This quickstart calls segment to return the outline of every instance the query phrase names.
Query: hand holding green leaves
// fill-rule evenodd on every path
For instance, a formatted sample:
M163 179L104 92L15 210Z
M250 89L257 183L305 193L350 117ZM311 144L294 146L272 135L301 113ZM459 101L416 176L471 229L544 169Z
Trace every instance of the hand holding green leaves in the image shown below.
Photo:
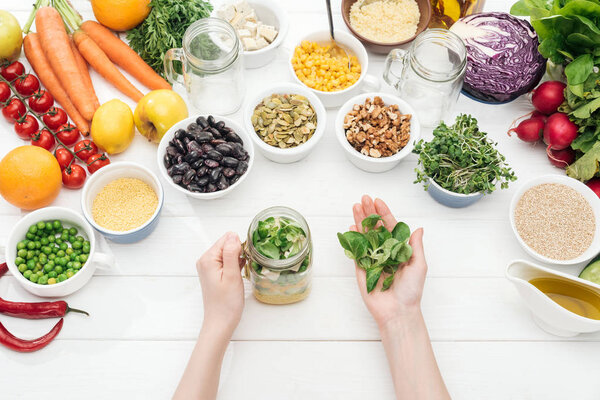
M348 257L356 261L357 265L366 271L366 279L367 291L371 292L376 286L382 275L387 275L383 282L383 291L387 290L392 285L395 274L400 264L409 260L412 254L412 248L408 243L410 232L409 226L402 222L397 223L391 233L383 225L377 226L382 219L380 215L370 215L362 221L363 233L352 231L344 233L338 233L338 239Z

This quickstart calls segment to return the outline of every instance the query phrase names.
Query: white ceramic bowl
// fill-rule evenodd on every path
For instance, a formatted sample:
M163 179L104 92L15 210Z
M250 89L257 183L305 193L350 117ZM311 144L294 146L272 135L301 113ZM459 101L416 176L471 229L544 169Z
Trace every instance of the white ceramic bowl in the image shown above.
M245 108L244 117L244 125L254 144L266 158L279 163L290 163L298 161L306 157L318 143L324 135L326 124L327 114L325 108L319 98L305 86L288 83L279 83L268 87L250 98ZM297 94L305 96L314 108L317 118L317 126L313 135L307 142L293 148L283 149L269 145L262 140L255 131L251 121L252 116L256 107L264 98L268 97L273 94Z
M270 63L276 57L278 49L285 38L289 27L289 19L286 11L280 6L279 2L275 2L270 0L253 0L247 2L255 11L259 21L266 25L274 26L278 32L276 38L267 46L261 49L252 51L243 50L244 67L248 69L260 68ZM218 17L217 12L221 7L238 3L241 0L228 0L217 6L213 12L213 16Z
M254 148L250 136L240 124L229 118L216 115L212 116L218 121L223 121L227 127L233 129L242 140L244 148L248 153L248 170L240 177L238 181L226 189L210 193L198 193L192 192L174 183L170 176L168 175L166 167L164 165L163 160L167 147L174 136L176 131L180 129L187 129L187 126L196 121L197 117L190 117L179 122L174 125L166 132L158 146L157 157L158 167L163 178L169 185L178 191L196 199L206 200L218 198L227 195L238 187L246 178L250 174L254 161Z
M308 88L297 76L293 68L292 63L295 47L292 50L288 63L289 70L295 82L307 88L317 95L321 100L326 108L330 108L337 107L343 104L351 98L362 92L374 92L379 90L380 86L380 82L378 78L367 74L369 64L368 55L364 47L360 41L350 34L344 31L336 31L335 34L336 41L345 46L356 56L361 66L361 75L357 82L351 86L343 90L332 92L326 92ZM322 30L307 35L295 45L300 45L301 41L306 40L321 43L327 43L331 42L329 30Z
M400 161L411 153L417 140L420 138L420 125L413 109L410 105L398 97L383 93L367 93L352 97L346 103L342 105L337 114L335 125L335 134L348 159L357 167L367 172L377 173L387 171L395 167ZM380 96L386 105L398 104L400 113L407 114L411 114L410 139L407 145L397 153L389 157L374 158L362 154L351 146L346 137L345 130L343 127L346 114L351 111L355 104L364 104L367 98L373 99L376 96Z
M43 297L63 297L73 293L83 287L90 279L99 264L109 267L114 266L114 257L96 251L96 241L93 229L82 216L70 209L62 207L47 207L32 212L24 216L12 229L8 236L5 247L5 253L7 266L18 283L32 294ZM90 251L88 260L77 273L67 280L51 285L41 285L32 282L24 277L15 264L17 243L24 239L29 227L35 223L50 220L60 220L64 226L77 228L90 242Z
M100 169L91 176L86 183L83 189L81 197L81 207L84 215L88 222L99 232L107 238L115 242L125 244L137 242L145 238L154 230L158 223L159 217L164 201L164 194L162 186L157 176L147 168L139 164L131 162L116 162L108 165ZM96 223L92 215L92 209L93 201L101 190L109 183L120 178L137 178L148 184L152 188L156 194L158 199L158 205L152 217L144 224L136 228L126 231L115 231L102 227Z
M558 265L573 265L585 263L600 253L600 198L589 188L584 184L579 181L563 175L558 175L552 174L538 177L530 180L521 185L513 196L510 207L509 215L511 226L515 236L520 244L527 253L536 259L546 263ZM555 260L544 256L531 249L521 238L516 228L514 214L518 202L526 191L535 186L542 184L553 184L551 183L562 184L571 187L583 196L589 203L593 211L596 222L596 228L593 240L590 246L583 254L576 258L569 260Z

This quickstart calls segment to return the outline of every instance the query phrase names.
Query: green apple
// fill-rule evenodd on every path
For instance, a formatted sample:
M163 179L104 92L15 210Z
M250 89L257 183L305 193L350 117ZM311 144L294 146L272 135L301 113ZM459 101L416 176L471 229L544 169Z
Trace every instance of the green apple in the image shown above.
M21 28L16 18L10 13L6 11L0 10L0 60L7 60L12 61L17 59L20 55L23 38Z
M161 89L152 91L143 97L137 104L134 114L134 122L139 132L149 140L156 143L160 142L165 133L176 123L188 117L188 112L186 104L179 94L171 90L165 89Z

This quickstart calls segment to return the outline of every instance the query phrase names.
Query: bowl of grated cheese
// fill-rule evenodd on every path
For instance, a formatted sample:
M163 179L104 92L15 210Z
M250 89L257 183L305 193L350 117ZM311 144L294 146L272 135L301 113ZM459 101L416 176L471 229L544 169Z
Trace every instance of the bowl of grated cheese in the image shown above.
M376 53L386 54L393 49L410 42L428 27L432 16L431 0L342 0L341 11L345 23L354 36L362 42L367 49Z

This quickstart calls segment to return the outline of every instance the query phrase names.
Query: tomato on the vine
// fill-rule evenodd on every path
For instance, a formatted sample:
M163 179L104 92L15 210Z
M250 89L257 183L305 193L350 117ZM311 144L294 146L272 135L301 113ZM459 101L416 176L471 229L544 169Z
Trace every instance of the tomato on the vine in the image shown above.
M43 114L50 110L54 103L54 99L51 93L46 90L42 89L33 94L28 100L29 107L35 112L39 114Z
M11 82L17 78L25 73L25 69L22 63L16 61L4 67L0 68L0 73L7 81Z
M3 108L2 113L6 120L11 123L15 123L18 119L26 114L26 108L22 101L15 97L10 99Z
M27 115L20 117L16 122L14 129L16 133L21 139L26 140L30 140L33 134L37 132L39 128L39 124L37 119L31 114L27 114Z
M39 81L35 75L29 74L25 74L25 75L18 77L14 85L16 91L24 97L28 97L34 94L40 87Z
M77 164L73 164L69 167L65 168L62 172L62 181L65 187L72 189L78 189L82 187L86 179L86 173L83 167Z
M58 140L59 140L66 146L71 146L77 142L80 136L80 132L73 124L67 123L60 126L55 132Z
M56 131L61 125L65 124L68 120L67 114L61 108L53 107L43 115L42 119L46 126L53 131Z
M41 147L49 151L53 150L55 143L55 139L53 134L46 129L42 129L33 135L31 139L31 144L35 146Z
M63 147L58 147L55 152L55 156L62 170L68 167L71 163L74 157L70 151Z
M93 141L87 139L78 142L74 147L74 151L79 158L84 161L87 161L89 157L97 153L98 149L96 145Z
M110 164L110 160L108 158L105 154L95 154L91 156L90 156L87 162L88 171L92 174L98 170L99 169L109 164Z
M11 90L9 85L5 82L0 82L0 102L2 102L2 103L6 101L10 98L11 94Z

